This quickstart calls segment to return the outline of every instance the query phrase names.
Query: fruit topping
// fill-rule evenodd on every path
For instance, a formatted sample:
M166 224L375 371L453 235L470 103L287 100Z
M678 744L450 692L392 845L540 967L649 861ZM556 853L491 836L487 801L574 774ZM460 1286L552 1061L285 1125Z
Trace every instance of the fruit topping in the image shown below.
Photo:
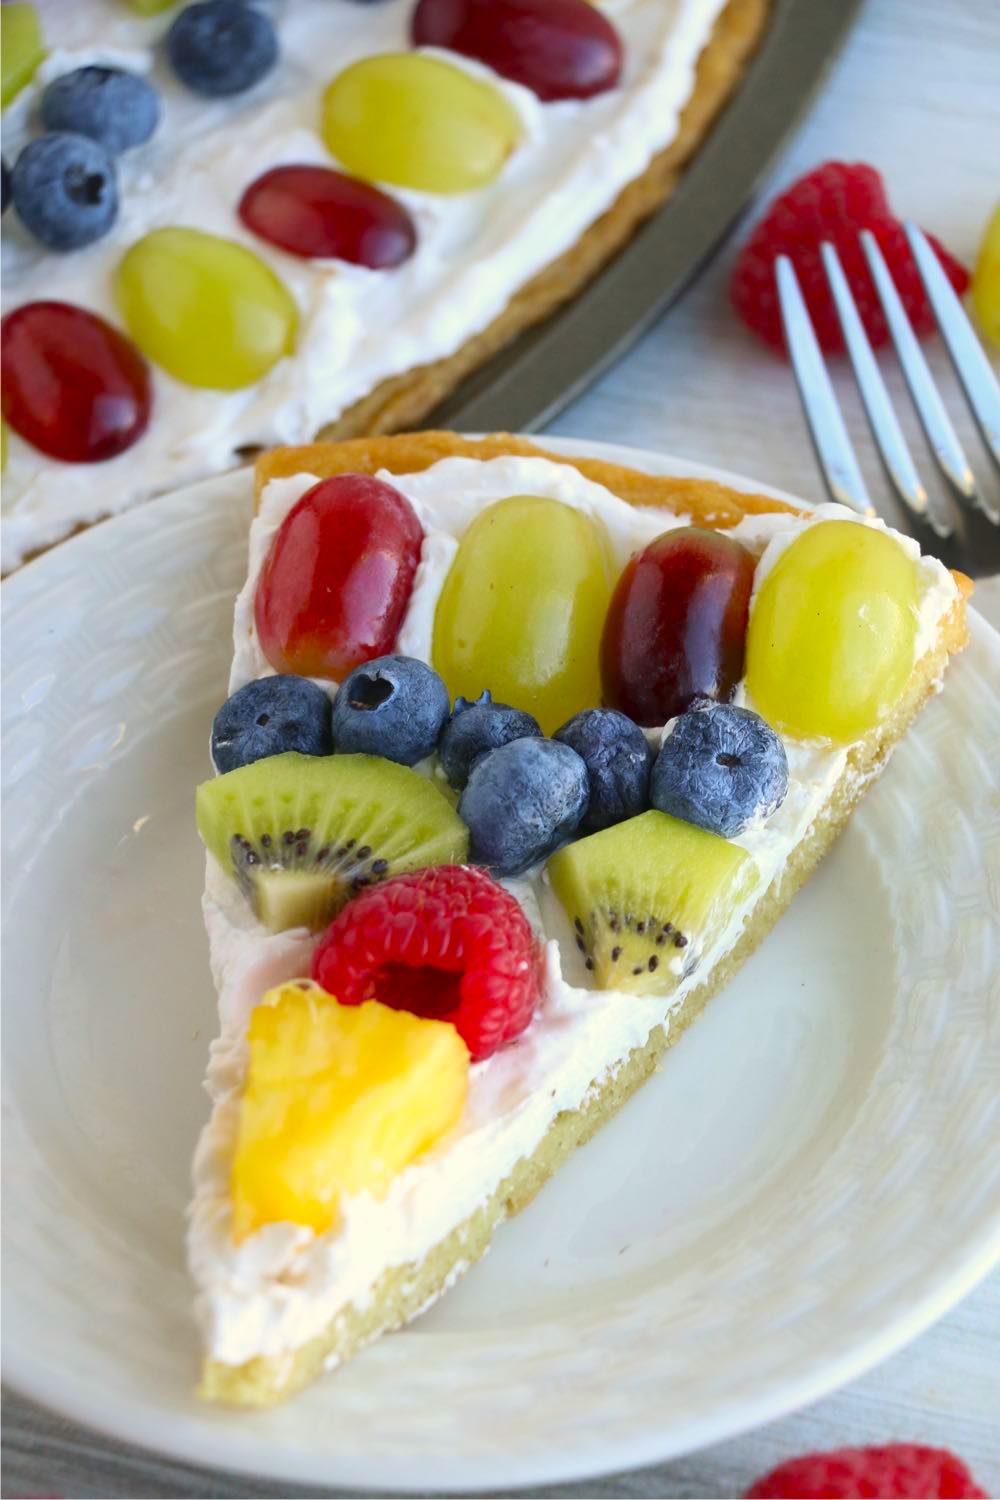
M532 714L548 734L574 714L601 701L597 651L610 595L609 550L604 528L584 513L556 500L527 495L507 497L482 511L465 532L443 586L436 609L432 658L453 696L474 697L486 681L498 699Z
M758 589L751 615L747 643L747 692L755 708L778 729L798 738L817 738L843 745L862 736L882 720L898 699L913 668L920 583L918 564L894 537L875 527L847 520L818 522L808 527L780 553Z
M437 1142L461 1117L467 1091L469 1060L467 1049L453 1027L433 1019L425 1020L373 1002L348 1008L311 981L289 982L267 993L251 1015L248 1031L249 1064L238 1116L237 1140L231 1178L234 1241L239 1242L265 1224L283 1221L301 1224L321 1234L339 1224L342 1199L364 1192L381 1197L395 1176Z
M511 741L477 759L459 802L459 814L470 829L471 859L503 877L519 875L545 857L576 831L587 807L590 793L587 768L580 756L568 746L549 739L527 737Z
M158 14L173 7L177 0L125 0L131 9L140 15L147 16Z
M972 305L981 329L994 344L1000 347L1000 203L998 203L982 239L972 281Z
M829 161L800 178L773 202L751 234L736 263L729 289L734 308L743 321L777 352L785 352L784 336L774 281L774 261L779 254L791 258L821 347L830 353L844 350L843 334L821 258L821 244L828 240L834 245L870 341L876 347L888 342L888 328L871 277L859 234L863 228L871 231L878 243L915 332L922 337L931 333L936 325L902 226L889 208L881 175L868 165ZM961 296L968 284L968 272L932 236L928 236L952 285Z
M446 866L399 877L363 894L342 912L323 938L313 957L312 976L348 1006L374 999L394 1008L453 1024L475 1060L482 1060L522 1033L529 1024L539 998L536 945L530 925L517 901L485 872L470 868Z
M698 696L725 701L731 696L743 672L745 636L755 563L748 550L732 538L706 528L684 527L659 536L631 559L618 581L607 614L601 644L601 671L605 701L645 727L660 726L680 713Z
M580 827L587 832L594 832L639 814L648 807L648 793L652 751L641 729L624 715L613 709L587 709L577 714L556 732L554 739L569 746L584 760L589 778L589 801Z
M117 68L92 65L76 69L61 76L48 85L42 96L40 110L43 126L49 131L75 132L92 138L113 155L144 143L153 135L159 121L160 105L156 90L143 76Z
M784 800L788 783L787 759L781 740L763 719L747 709L700 699L669 726L652 769L649 798L655 808L728 839L740 835L754 820L768 818Z
M475 700L457 697L451 718L445 726L438 745L439 760L449 783L456 792L464 789L473 765L480 756L515 739L541 735L540 726L531 715L502 703L494 703L487 689Z
M654 810L564 847L546 866L552 886L574 929L577 945L599 988L664 995L697 966L700 957L729 922L734 908L749 896L759 879L754 861L743 849L699 828Z
M2 83L0 87L0 98L3 109L16 97L31 79L46 54L37 13L34 5L16 0L8 0L0 8L0 58L2 62Z
M315 756L331 755L334 748L331 727L331 700L321 688L306 678L280 674L250 681L231 695L216 714L212 729L211 752L216 771L224 773L291 750Z
M437 673L419 659L391 654L356 667L340 686L334 702L332 724L335 744L339 752L359 752L383 757L410 767L433 752L450 708L448 692Z
M193 229L168 227L151 231L132 245L119 262L113 281L116 300L130 333L144 353L174 377L192 386L226 390L242 388L262 378L277 361L294 350L298 318L296 304L284 284L256 254L236 242Z
M977 1485L965 1463L947 1450L906 1443L893 1443L883 1446L848 1448L810 1454L785 1461L760 1479L746 1492L746 1500L850 1500L859 1496L877 1496L887 1500L987 1500L988 1492Z
M454 194L481 188L496 178L521 137L520 117L504 95L489 84L440 59L418 54L400 53L366 57L352 64L330 82L323 96L321 134L330 151L348 172L363 178L435 193Z
M418 238L410 213L397 201L368 184L326 167L315 165L288 165L275 167L258 177L244 192L237 211L245 225L262 238L297 256L316 258L336 258L375 270L396 267L412 255Z
M241 0L204 0L188 6L179 14L169 30L166 43L169 60L178 77L193 92L210 97L224 97L246 92L275 66L278 55L277 36L272 22L262 10Z
M152 399L149 371L143 358L124 335L95 314L63 302L37 302L21 305L2 320L4 367L2 394L3 413L12 428L37 449L64 462L91 463L109 459L129 448L143 433L149 420Z
M48 249L63 252L76 250L102 237L111 227L118 213L118 192L113 161L103 146L86 136L62 131L46 134L30 142L16 159L12 176L12 192L16 210L24 226Z
M237 882L262 923L273 932L301 926L317 929L325 925L353 895L395 873L467 858L468 831L442 793L425 777L388 761L360 755L311 756L287 751L204 782L197 790L197 822L201 838L224 872Z
M364 475L344 474L318 482L296 503L280 525L259 576L255 598L255 621L261 648L275 670L340 681L359 664L390 653L407 608L420 555L423 533L412 507L403 495L384 481Z
M622 45L614 26L589 0L418 0L410 26L414 46L434 46L452 50L483 62L503 76L530 89L543 101L590 98L617 85L622 65Z

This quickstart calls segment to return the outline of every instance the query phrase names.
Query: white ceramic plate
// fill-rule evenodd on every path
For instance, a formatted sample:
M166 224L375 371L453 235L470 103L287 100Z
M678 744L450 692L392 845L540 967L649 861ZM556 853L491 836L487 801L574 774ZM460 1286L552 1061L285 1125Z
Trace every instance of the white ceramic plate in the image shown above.
M498 1238L492 1255L429 1315L277 1411L244 1415L200 1407L191 1394L198 1355L182 1246L189 1158L207 1107L199 1086L215 1016L199 908L203 861L193 825L193 785L207 774L207 731L228 677L231 601L242 579L250 490L246 474L187 489L92 530L34 562L4 585L5 1374L16 1387L79 1421L180 1458L300 1482L399 1490L496 1489L578 1477L666 1458L780 1414L858 1373L924 1328L987 1271L1000 1251L997 978L1000 967L1000 637L974 617L972 643L821 871L729 990L717 999L644 1090ZM703 472L662 455L574 446L662 472Z

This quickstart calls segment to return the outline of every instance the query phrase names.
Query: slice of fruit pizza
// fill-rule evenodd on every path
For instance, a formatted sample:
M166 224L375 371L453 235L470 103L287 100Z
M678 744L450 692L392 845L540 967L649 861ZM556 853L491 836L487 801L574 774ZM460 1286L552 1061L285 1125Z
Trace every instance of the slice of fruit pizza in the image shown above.
M211 746L217 774L197 790L197 822L208 851L205 911L221 1018L207 1079L214 1107L196 1156L189 1245L206 1347L202 1394L247 1405L275 1401L421 1311L486 1250L497 1223L526 1204L568 1154L615 1111L768 931L830 845L966 636L966 584L902 536L833 505L806 512L716 485L552 456L519 439L428 434L278 450L259 460L248 580L237 601L231 695L216 715Z

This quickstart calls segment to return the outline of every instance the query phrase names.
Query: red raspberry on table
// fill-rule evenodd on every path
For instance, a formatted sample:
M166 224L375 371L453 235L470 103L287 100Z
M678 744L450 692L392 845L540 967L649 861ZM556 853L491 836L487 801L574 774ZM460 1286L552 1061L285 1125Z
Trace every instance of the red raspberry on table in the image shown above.
M739 254L730 283L730 298L741 320L780 353L785 348L774 276L774 261L782 253L791 258L821 346L827 353L844 350L842 333L821 260L820 245L826 239L834 244L873 347L883 345L889 336L860 241L860 230L868 228L875 236L916 333L923 338L936 326L902 227L889 208L881 175L869 165L828 162L797 180L771 204ZM928 236L954 289L962 295L970 282L967 270L932 236Z
M911 1444L898 1443L881 1446L842 1449L808 1455L787 1461L760 1479L746 1492L746 1500L818 1500L824 1496L837 1500L851 1500L855 1497L877 1497L881 1500L936 1500L960 1500L987 1499L987 1492L976 1485L965 1463L946 1450Z
M422 1016L452 1022L463 1038L474 1061L485 1058L526 1030L539 998L538 957L533 931L517 901L487 873L475 867L442 866L393 877L355 897L332 923L314 953L311 976L342 1004L359 1004L370 999Z

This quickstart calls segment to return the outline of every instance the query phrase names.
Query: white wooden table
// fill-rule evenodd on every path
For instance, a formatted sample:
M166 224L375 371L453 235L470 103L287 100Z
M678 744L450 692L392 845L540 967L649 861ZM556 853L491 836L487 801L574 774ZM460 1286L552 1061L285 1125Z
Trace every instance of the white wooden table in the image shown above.
M896 208L940 235L952 250L969 261L1000 188L1000 4L993 0L870 0L820 99L769 183L766 196L824 158L869 161L883 169ZM724 289L739 232L687 296L622 363L553 424L553 431L656 448L742 471L803 495L821 497L820 483L788 369L746 336L729 311ZM964 1456L990 1494L1000 1495L1000 1272L907 1349L843 1390L763 1429L659 1467L538 1494L694 1497L740 1495L759 1473L788 1456L818 1448L901 1439L948 1445ZM8 1396L3 1409L5 1496L266 1496L273 1486L166 1462L114 1445ZM841 370L836 380L866 471L875 485L881 483L850 376ZM1000 627L1000 579L980 587L979 605ZM955 387L942 349L931 345L930 358L947 391ZM957 424L974 448L970 424Z

